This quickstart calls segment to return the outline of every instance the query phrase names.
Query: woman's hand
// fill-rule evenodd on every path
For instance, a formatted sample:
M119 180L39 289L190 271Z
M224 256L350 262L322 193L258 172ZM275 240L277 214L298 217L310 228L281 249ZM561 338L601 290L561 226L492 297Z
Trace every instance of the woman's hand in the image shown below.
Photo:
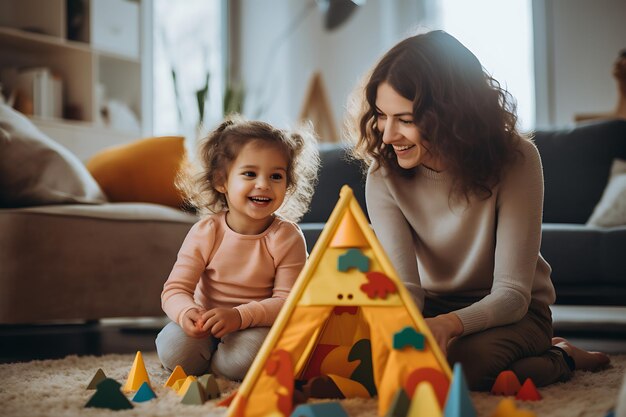
M462 334L463 332L463 324L457 315L453 313L447 313L431 318L424 319L425 320L431 331L444 356L447 354L447 348L448 344L453 338Z
M209 331L215 338L220 338L232 332L240 329L241 323L241 317L238 311L233 308L215 308L204 313L202 317L204 321L202 328L205 331Z
M202 315L206 313L206 310L197 308L193 308L184 313L182 324L182 329L188 336L196 338L203 338L208 336L208 332L202 328L204 323Z

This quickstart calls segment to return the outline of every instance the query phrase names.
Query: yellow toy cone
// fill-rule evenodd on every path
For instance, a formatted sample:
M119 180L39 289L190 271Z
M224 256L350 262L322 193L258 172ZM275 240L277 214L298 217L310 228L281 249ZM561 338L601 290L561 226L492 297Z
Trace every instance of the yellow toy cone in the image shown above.
M442 417L442 412L441 410L433 388L431 384L427 382L421 382L418 386L411 402L407 417Z
M197 381L197 378L194 376L188 376L180 387L177 392L179 396L184 396L187 391L194 381Z
M148 374L146 370L142 355L140 351L138 351L129 374L126 382L123 389L124 392L136 391L142 386L143 382L147 382L150 386L150 382Z
M187 377L183 378L185 379L180 379L174 382L171 387L176 393L178 393L185 382Z
M183 369L180 365L177 365L172 372L168 379L164 385L166 387L172 387L177 380L181 379L185 379L188 377L187 376Z
M369 245L358 224L351 211L347 209L337 228L330 243L329 247L334 248L349 248L368 247Z

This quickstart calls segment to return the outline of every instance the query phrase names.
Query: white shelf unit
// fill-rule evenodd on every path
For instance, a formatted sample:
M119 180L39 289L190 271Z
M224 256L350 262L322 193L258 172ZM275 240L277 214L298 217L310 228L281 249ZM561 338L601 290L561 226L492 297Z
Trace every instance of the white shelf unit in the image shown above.
M148 34L151 11L148 0L77 0L82 10L82 28L73 39L68 39L68 11L71 5L78 4L73 0L0 0L0 72L9 68L46 67L62 78L64 115L62 119L31 117L34 123L47 133L45 129L52 125L56 134L72 134L78 125L83 134L91 128L96 132L108 131L110 135L118 135L111 140L117 142L149 134L151 130L149 92L145 90L146 78L151 79L150 74L144 75L149 69L144 57L149 57ZM102 89L106 99L123 103L133 112L139 123L140 129L112 127L102 122L100 97ZM4 84L3 92L6 96L14 86ZM123 15L109 9L121 6ZM102 143L95 146L100 149L108 144ZM128 44L134 42L137 46L129 48Z

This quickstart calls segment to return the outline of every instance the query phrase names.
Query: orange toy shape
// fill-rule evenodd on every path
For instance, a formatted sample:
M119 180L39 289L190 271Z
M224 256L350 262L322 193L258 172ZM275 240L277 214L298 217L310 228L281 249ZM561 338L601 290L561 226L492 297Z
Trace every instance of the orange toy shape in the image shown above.
M494 395L515 396L519 390L521 385L516 375L510 370L505 370L500 373L496 379L492 387L491 392Z

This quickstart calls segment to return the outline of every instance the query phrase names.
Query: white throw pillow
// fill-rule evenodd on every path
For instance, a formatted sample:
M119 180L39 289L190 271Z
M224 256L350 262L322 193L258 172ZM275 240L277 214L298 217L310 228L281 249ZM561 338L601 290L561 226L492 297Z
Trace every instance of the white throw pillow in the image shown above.
M0 207L20 207L53 204L76 203L96 204L106 202L106 198L97 183L79 159L67 149L44 134L27 118L7 105L0 103Z
M588 225L607 227L626 225L626 160L615 159L612 165L611 172L608 183L599 202L596 206L591 216L587 222Z

